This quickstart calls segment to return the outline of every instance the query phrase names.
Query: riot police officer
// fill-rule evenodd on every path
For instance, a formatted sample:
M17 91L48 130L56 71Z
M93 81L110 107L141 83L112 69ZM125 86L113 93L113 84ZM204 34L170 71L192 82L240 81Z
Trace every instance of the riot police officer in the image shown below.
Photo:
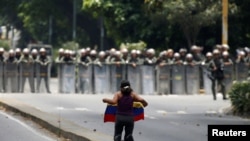
M106 55L104 51L101 51L98 53L98 57L95 59L94 64L99 65L100 67L104 64L107 64Z
M155 55L155 50L153 48L149 48L146 52L146 56L143 63L145 65L155 65L157 60L157 59Z
M214 100L216 100L216 91L217 93L216 87L216 83L221 87L221 91L223 96L223 100L226 100L227 99L226 94L225 86L224 81L224 69L223 71L224 64L222 60L220 55L220 51L218 49L214 49L213 52L213 62L210 66L211 68L212 80L211 78L212 84L212 91Z
M4 58L5 60L4 55L4 48L1 47L0 50L0 92L4 92L5 91L4 88Z
M13 49L10 49L8 53L9 53L9 54L5 61L4 60L5 66L5 90L7 91L9 90L11 92L18 92L18 77L17 79L18 73L17 68L18 62L15 56L15 53Z
M193 59L193 55L190 53L189 52L186 56L186 58L184 62L183 61L184 65L189 65L193 66L197 64L197 62Z
M136 50L131 50L130 57L128 61L128 63L132 65L133 67L137 67L135 66L142 64L141 60L138 55Z
M61 63L74 63L74 59L71 55L71 54L70 50L65 50L64 55L60 60Z
M62 48L61 47L58 51L58 55L56 59L55 60L56 63L61 63L62 59L64 56L64 49Z
M76 90L83 94L84 93L90 93L92 89L91 86L92 86L91 83L92 74L90 73L91 67L89 66L91 62L90 56L88 56L87 51L86 49L82 48L80 51L80 55L77 60L78 68L78 78L79 76L77 84L78 86L78 90Z
M118 66L125 63L126 62L122 59L121 54L121 52L117 50L114 54L114 56L112 59L111 57L110 64L116 64Z
M179 53L177 52L175 53L174 54L173 64L179 65L183 65L183 60L182 62L181 57Z
M33 69L34 71L33 65L34 61L30 55L29 53L29 49L27 48L26 47L23 51L23 54L20 59L20 69L21 79L20 92L23 93L24 91L24 89L26 78L28 78L29 83L32 94L33 93L35 92L34 83L34 73Z
M45 88L46 86L47 93L52 93L50 92L49 81L49 71L51 70L49 70L51 62L51 58L46 54L46 52L45 48L41 48L39 52L40 53L37 63L38 61L39 70L40 72L37 77L39 77L37 84L37 92L40 92L40 87L41 79L44 79L45 83Z

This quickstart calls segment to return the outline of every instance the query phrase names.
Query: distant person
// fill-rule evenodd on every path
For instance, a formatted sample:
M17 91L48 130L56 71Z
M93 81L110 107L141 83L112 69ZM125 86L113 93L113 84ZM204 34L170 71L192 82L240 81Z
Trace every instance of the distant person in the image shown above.
M50 92L49 81L49 66L51 63L51 59L47 54L45 48L41 48L39 52L40 54L38 60L39 61L37 61L40 66L39 71L40 71L39 75L40 79L37 80L37 91L39 94L40 90L40 84L42 79L44 79L45 85L47 92L48 93L52 93Z
M214 100L216 100L216 92L217 92L216 88L216 84L217 84L221 87L221 91L223 96L223 100L224 100L228 99L226 97L225 85L224 78L224 65L223 61L220 56L220 53L218 49L214 49L213 52L213 63L210 65L211 69L210 68L212 76L211 78L212 84L212 91Z
M120 90L117 92L115 94L113 98L113 99L104 98L103 101L104 103L113 104L111 105L117 104L117 108L115 126L114 137L114 141L121 141L123 128L124 129L125 129L124 141L134 141L133 136L134 123L133 108L133 102L141 102L145 108L148 104L143 98L142 98L134 92L130 85L130 82L126 80L123 80L120 85Z

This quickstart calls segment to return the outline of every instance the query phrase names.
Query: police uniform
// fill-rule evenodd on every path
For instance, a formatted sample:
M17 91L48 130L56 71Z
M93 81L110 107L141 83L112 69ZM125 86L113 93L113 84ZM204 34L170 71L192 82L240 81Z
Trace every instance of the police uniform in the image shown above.
M222 60L219 55L219 51L216 50L212 53L214 53L214 56L212 64L210 64L211 71L212 77L211 76L212 86L212 91L214 99L215 101L216 99L216 82L218 87L219 86L221 87L221 91L223 96L223 100L224 100L228 99L226 97L226 93L224 79L224 69L223 71L224 64Z
M20 59L20 65L21 79L20 92L23 93L24 91L24 89L26 78L28 78L29 83L32 94L33 93L35 92L34 81L34 69L33 67L34 63L33 65L34 61L33 58L29 55L29 51L26 47L23 52L23 54Z
M50 57L46 55L46 50L43 48L41 48L40 51L41 54L39 56L37 61L39 68L40 66L39 70L40 72L37 77L39 77L41 78L36 81L38 81L37 84L37 92L40 92L40 84L42 79L44 79L45 83L45 88L46 86L47 93L52 93L50 92L49 81L49 67L51 66L49 66L51 63L51 59Z

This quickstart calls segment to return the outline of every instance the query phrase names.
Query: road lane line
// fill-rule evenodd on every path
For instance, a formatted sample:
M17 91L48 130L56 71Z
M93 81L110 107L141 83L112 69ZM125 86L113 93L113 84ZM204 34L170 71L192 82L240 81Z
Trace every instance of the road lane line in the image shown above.
M144 115L144 117L151 119L157 119L155 117L147 115Z
M36 135L37 135L47 140L52 141L56 141L42 134L37 131L32 127L31 127L25 123L18 119L6 113L2 112L0 112L0 114L4 115L5 117L9 117L7 118L17 123L23 127L30 131Z
M66 108L62 107L56 107L57 110L64 110Z
M168 113L166 111L162 110L157 110L156 112L160 114L166 115Z
M185 111L177 111L177 114L187 114L187 112Z
M74 109L77 111L92 111L90 109L82 107L78 107Z

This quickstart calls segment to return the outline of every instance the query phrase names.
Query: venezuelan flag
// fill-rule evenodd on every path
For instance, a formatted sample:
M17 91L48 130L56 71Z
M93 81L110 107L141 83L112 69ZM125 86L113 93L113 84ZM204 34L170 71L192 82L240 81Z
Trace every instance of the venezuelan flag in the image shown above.
M104 122L115 122L115 118L117 109L117 105L107 105L104 116ZM138 102L134 102L133 105L134 121L144 120L144 108L142 104L143 103Z

